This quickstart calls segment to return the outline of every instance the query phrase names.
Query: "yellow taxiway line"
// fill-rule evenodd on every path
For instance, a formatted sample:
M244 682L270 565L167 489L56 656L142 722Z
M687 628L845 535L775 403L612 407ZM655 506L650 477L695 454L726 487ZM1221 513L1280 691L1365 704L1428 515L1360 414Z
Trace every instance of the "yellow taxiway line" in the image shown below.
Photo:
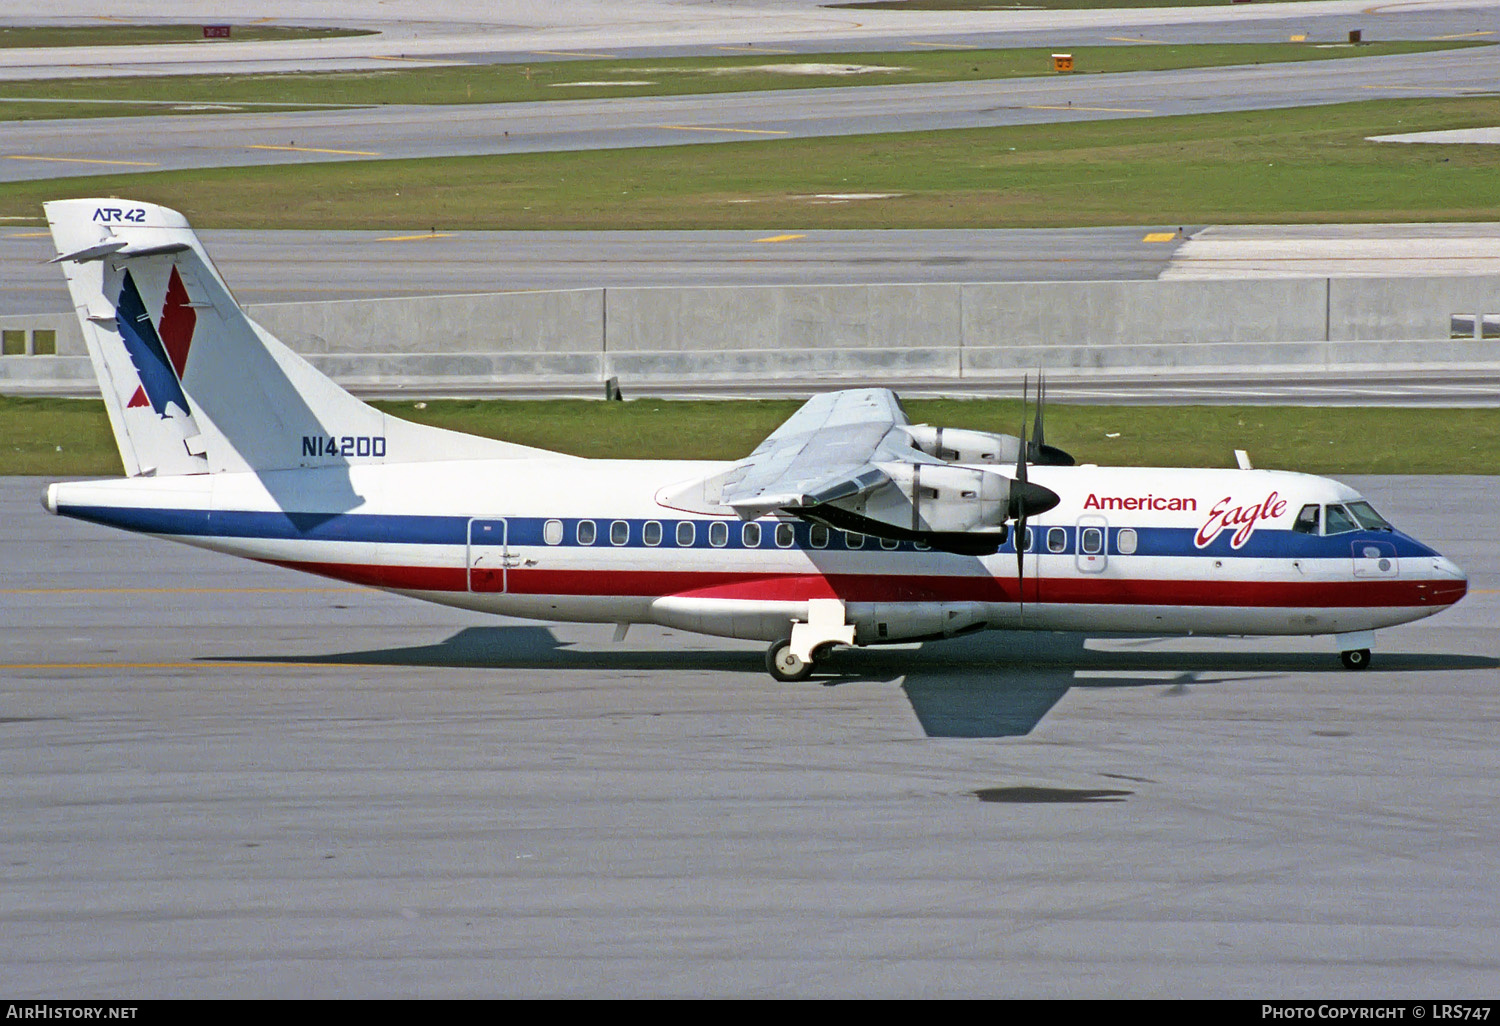
M21 155L6 155L5 159L20 160L29 160L97 165L134 166L160 166L157 163L119 160L87 159L83 158L69 158Z
M805 234L784 234L753 240L757 243L776 243L805 238Z
M1058 110L1073 110L1091 112L1120 112L1143 113L1155 113L1149 109L1093 107L1074 105L1069 106L1051 105L1025 105L1023 109Z
M369 55L369 59L450 65L466 65L472 62L443 59L428 59L391 55Z
M753 54L786 55L796 54L798 51L765 48L749 46L726 46L715 46L714 48L722 51L733 52L740 52Z
M343 155L356 155L377 156L382 155L378 152L291 146L254 144L246 147L252 149L263 150L303 152Z
M618 59L616 55L600 53L560 51L531 51L531 53L539 55L592 58L605 59Z
M660 125L659 128L671 130L732 133L741 134L772 135L787 135L788 131L743 129L706 126Z
M396 236L380 238L374 241L387 242L412 241L419 240L440 239L453 237L453 233L424 233L424 234L401 236Z

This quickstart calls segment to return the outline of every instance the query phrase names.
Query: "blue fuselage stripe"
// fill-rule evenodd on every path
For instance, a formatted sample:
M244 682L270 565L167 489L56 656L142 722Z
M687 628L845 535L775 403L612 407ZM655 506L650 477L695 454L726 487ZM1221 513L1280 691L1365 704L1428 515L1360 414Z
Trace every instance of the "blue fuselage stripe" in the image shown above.
M471 519L466 516L199 510L105 506L70 506L57 509L63 515L142 533L190 537L251 538L281 540L459 546L468 544ZM762 523L758 545L746 545L740 521L596 518L593 545L580 545L578 527L586 518L506 517L506 543L516 546L546 546L546 524L553 519L562 525L559 547L619 548L777 549L775 523ZM1432 556L1435 551L1398 531L1360 531L1324 537L1283 530L1258 529L1240 549L1233 548L1227 531L1203 548L1195 547L1193 528L1135 527L1137 556L1240 558L1351 558L1355 543L1381 543L1382 554L1403 557ZM812 524L795 522L793 548L839 551L883 551L879 542L866 536L861 546L850 546L843 531L826 530L826 545L813 545ZM1053 528L1037 525L1032 550L1068 556L1078 552L1078 529L1071 526ZM676 525L684 522L694 525L692 545L679 545ZM611 541L611 525L622 522L629 526L623 546ZM1109 528L1106 555L1118 557L1118 528ZM724 523L728 532L723 544L713 545L712 523ZM645 525L660 524L658 546L645 543ZM1064 547L1059 550L1049 547L1049 533L1064 531ZM904 541L892 551L923 551ZM1014 552L1011 540L1000 551Z

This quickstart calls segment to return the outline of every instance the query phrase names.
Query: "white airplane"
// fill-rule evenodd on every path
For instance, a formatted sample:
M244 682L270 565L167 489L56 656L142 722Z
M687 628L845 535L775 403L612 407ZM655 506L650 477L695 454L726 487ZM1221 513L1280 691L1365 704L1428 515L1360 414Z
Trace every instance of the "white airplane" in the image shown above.
M987 629L1235 635L1332 635L1347 667L1367 667L1375 630L1436 614L1464 597L1468 581L1456 564L1389 524L1353 489L1323 477L1259 470L1082 467L1041 441L1040 407L1034 440L910 424L892 391L871 388L817 395L739 462L595 460L408 423L350 396L244 315L182 214L139 201L80 199L47 203L46 210L128 477L50 485L44 499L48 511L467 609L553 621L642 623L769 643L767 668L778 680L804 679L831 648L936 639Z

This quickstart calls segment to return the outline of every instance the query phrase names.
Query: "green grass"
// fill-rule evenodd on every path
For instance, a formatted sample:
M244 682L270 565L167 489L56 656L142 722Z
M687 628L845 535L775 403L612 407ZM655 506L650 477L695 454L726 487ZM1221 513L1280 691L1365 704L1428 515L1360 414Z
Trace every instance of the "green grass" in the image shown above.
M1233 466L1236 447L1248 450L1256 466L1324 474L1500 474L1500 410L1363 408L1082 406L1051 403L1048 409L1048 439L1084 462L1130 466ZM670 401L645 399L622 403L596 401L434 400L419 410L412 401L377 403L381 408L408 419L590 457L625 458L735 459L745 455L800 405L799 401ZM121 466L100 400L0 398L0 473L64 477L121 474ZM1000 432L1017 432L1023 419L1019 402L999 400L913 400L903 403L914 421Z
M202 23L167 25L130 24L107 21L102 18L98 26L16 26L0 27L0 48L74 47L83 46L140 45L186 42L221 43L225 42L275 40L284 41L375 34L367 30L290 27L266 25L231 25L230 39L204 39ZM214 20L211 24L228 24Z
M0 186L0 216L40 218L42 201L65 196L116 196L161 203L183 211L199 228L412 229L697 229L1057 227L1136 224L1459 221L1500 219L1500 147L1376 144L1367 135L1493 125L1500 121L1500 97L1382 101L1252 112L1081 122L966 130L406 161L370 161L229 168L6 183ZM834 204L809 202L817 193L891 193L895 198Z
M535 63L406 68L374 71L31 81L0 83L0 99L64 101L68 104L0 104L0 119L125 115L136 112L115 102L148 99L174 110L176 106L309 103L346 105L495 103L621 96L670 95L865 85L998 80L1052 74L1049 48L796 54L773 50L758 56L542 61ZM1077 75L1247 64L1276 63L1408 53L1492 44L1470 41L1398 41L1363 44L1273 43L1091 46L1072 49ZM885 69L857 74L795 74L758 68L820 65Z

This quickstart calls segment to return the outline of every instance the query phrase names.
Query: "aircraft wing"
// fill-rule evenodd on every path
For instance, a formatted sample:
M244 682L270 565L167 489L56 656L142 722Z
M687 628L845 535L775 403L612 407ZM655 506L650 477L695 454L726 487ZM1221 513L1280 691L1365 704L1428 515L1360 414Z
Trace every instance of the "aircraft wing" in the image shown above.
M876 464L897 462L941 464L912 446L910 436L899 428L910 423L893 392L887 389L858 389L816 395L722 478L721 502L748 520L774 510L810 507L868 494L892 482L890 476Z

